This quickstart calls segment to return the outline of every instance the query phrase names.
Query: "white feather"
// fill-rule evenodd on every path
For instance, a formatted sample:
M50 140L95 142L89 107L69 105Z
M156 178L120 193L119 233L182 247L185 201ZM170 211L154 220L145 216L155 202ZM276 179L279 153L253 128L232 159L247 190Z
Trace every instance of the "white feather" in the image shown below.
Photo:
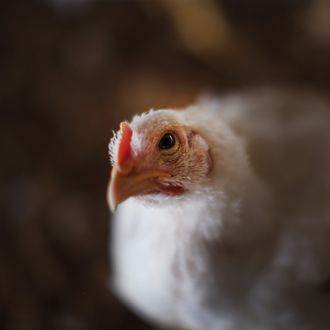
M208 142L214 163L211 179L204 186L181 199L168 199L164 206L145 204L138 198L131 198L120 205L113 226L112 254L114 265L114 287L120 297L141 314L158 324L174 328L200 330L273 330L284 329L325 330L329 328L330 294L323 293L319 286L330 278L330 171L330 106L318 95L297 91L282 92L264 89L240 95L233 95L217 100L204 100L184 111L162 110L135 117L131 124L135 147L141 147L136 133L139 126L154 117L162 121L164 111L182 124L193 128Z

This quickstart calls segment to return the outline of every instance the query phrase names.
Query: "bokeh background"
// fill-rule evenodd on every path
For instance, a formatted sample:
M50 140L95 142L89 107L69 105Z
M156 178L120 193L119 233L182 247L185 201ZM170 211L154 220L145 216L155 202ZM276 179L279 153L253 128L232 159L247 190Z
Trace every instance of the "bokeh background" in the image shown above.
M111 219L106 203L105 195L110 168L106 147L113 130L117 128L120 120L153 107L181 107L193 102L200 93L224 93L264 85L303 85L329 92L330 80L330 0L163 0L127 1L67 0L2 0L0 4L0 187L0 330L53 330L152 329L127 310L107 289L110 273L108 242Z

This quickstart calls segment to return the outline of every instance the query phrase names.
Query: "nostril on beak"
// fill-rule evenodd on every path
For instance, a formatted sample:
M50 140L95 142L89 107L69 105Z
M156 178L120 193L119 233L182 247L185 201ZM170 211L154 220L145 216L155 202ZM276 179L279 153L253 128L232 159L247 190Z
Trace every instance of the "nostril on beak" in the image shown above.
M118 171L119 172L124 175L128 175L133 169L134 167L133 160L130 156L130 158L126 159L123 163L119 164L116 166Z

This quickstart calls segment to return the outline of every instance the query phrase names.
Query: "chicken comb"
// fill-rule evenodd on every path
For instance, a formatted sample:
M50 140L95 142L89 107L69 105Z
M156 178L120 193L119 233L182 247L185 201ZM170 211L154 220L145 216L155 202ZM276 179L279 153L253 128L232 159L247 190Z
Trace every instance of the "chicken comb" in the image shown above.
M126 121L120 123L120 131L121 135L118 150L118 164L119 166L123 166L128 159L130 158L131 154L131 144L132 130L129 125Z

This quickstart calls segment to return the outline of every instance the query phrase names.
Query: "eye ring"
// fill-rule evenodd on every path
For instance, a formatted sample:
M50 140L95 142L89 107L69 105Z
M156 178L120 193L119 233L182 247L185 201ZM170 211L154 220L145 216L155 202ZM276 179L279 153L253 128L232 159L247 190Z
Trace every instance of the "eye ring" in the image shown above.
M172 148L176 145L177 141L175 136L173 133L167 132L161 138L158 144L158 148L161 150L168 150Z

